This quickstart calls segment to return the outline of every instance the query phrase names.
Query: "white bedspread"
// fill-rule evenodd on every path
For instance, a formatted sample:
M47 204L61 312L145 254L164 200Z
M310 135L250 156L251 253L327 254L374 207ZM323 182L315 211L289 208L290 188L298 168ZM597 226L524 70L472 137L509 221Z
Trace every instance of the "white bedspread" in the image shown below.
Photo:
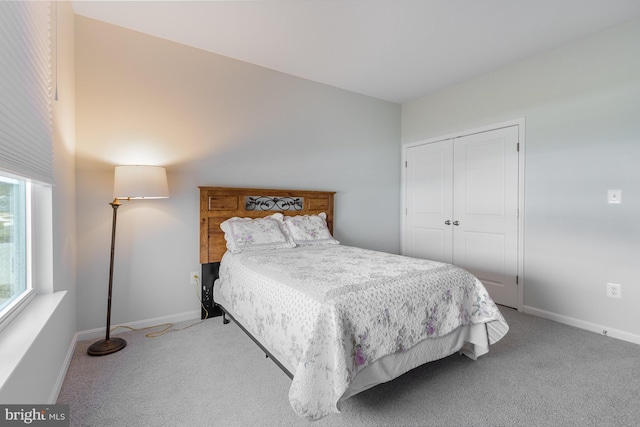
M292 367L294 376L289 395L291 405L298 415L315 420L338 411L338 402L355 378L364 368L385 356L405 352L419 343L448 335L463 325L490 324L488 336L491 345L507 334L508 326L484 287L474 276L462 269L451 265L339 245L326 245L230 254L223 256L216 291L223 296L228 309L243 319L243 325L282 357L284 365Z

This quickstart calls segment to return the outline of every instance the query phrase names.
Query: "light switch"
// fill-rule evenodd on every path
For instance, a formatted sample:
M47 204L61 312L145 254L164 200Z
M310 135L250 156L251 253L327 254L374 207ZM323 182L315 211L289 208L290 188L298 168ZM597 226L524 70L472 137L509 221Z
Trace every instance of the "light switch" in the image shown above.
M621 202L622 190L608 190L608 203L611 204L620 204Z

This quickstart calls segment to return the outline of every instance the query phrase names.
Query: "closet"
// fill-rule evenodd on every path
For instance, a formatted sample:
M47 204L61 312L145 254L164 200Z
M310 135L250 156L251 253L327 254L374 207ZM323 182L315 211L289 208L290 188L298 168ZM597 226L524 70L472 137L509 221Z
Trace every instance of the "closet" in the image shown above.
M520 162L519 125L504 127L445 139L406 144L403 148L404 173L403 186L403 254L410 256L455 264L468 270L482 281L495 302L512 307L519 307L518 283L519 279L520 191Z

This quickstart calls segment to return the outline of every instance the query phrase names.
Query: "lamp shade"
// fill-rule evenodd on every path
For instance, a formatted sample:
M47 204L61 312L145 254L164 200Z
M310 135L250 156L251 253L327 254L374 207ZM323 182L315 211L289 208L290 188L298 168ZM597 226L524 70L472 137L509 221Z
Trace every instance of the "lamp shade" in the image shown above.
M119 199L169 198L169 192L165 168L156 166L128 165L126 166L115 166L114 189L114 198Z

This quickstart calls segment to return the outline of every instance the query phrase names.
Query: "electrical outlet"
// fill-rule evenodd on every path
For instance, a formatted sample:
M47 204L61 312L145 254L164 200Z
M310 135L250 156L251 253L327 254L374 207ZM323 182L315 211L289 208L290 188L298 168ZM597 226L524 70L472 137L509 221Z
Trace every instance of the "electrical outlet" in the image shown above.
M621 297L621 285L619 284L611 283L607 283L606 286L606 295L611 298L615 298L620 299Z
M620 204L622 203L621 199L622 195L622 190L608 190L607 197L608 203L611 204Z
M190 279L189 284L194 286L197 285L197 281L198 281L200 277L200 273L196 271L192 272L190 272Z

